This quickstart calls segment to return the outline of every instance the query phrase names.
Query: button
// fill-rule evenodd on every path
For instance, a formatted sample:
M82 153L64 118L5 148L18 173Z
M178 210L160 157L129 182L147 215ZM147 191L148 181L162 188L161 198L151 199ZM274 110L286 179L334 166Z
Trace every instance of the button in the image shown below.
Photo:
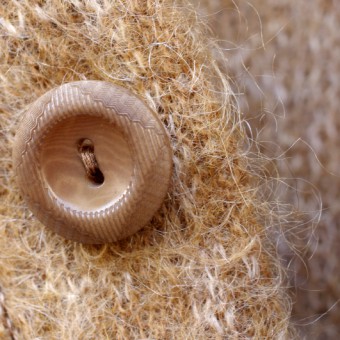
M81 81L65 84L46 93L33 103L25 113L16 135L13 151L13 160L19 187L28 206L35 216L46 226L68 239L84 243L100 244L117 241L134 233L148 223L163 201L168 189L172 168L172 155L169 138L165 129L158 117L137 97L125 88L102 81Z

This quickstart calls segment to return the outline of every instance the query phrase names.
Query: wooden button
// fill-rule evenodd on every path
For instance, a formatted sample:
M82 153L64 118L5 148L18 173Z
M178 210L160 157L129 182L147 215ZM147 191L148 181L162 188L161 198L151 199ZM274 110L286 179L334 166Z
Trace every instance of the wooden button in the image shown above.
M168 136L160 120L142 101L126 89L106 82L96 81L80 81L63 85L46 93L30 106L25 114L17 132L13 152L13 159L19 186L28 206L41 222L66 238L85 243L106 243L116 241L134 233L146 224L161 205L168 189L172 166L172 155Z

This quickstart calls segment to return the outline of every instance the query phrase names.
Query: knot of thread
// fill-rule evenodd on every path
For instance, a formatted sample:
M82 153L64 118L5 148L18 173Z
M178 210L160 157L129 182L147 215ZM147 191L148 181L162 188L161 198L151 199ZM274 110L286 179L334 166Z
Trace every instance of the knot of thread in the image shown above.
M99 165L95 156L94 151L94 146L91 140L86 138L79 140L78 146L78 150L88 178L90 181L98 185L102 184L104 181L104 176L99 167Z

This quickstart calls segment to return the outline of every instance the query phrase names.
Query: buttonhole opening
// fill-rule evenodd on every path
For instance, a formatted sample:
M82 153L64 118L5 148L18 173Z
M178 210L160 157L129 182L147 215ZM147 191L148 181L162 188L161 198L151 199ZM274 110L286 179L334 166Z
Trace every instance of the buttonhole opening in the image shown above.
M94 144L90 139L86 138L82 138L78 140L77 147L88 179L94 184L99 186L99 185L103 184L105 179L103 174L96 159L94 151Z

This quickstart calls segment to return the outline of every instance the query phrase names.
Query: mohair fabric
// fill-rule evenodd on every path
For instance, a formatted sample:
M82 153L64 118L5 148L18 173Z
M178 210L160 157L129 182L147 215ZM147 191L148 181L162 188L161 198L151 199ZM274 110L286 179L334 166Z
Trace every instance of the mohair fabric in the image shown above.
M294 322L308 339L338 339L340 332L340 234L339 230L340 210L339 198L340 178L339 166L340 162L340 111L340 37L339 33L340 1L249 0L195 0L214 31L223 52L221 60L238 96L241 111L245 113L260 147L267 159L272 159L278 169L281 185L281 201L294 205L304 215L302 219L285 214L281 222L285 237L280 239L278 243L289 267L292 290L295 302L293 310ZM288 246L282 240L289 238Z
M207 37L208 33L187 2L162 0L142 1L132 0L110 1L13 0L2 2L0 9L0 111L1 136L0 277L0 338L8 339L193 339L259 338L280 339L293 337L294 332L289 323L291 303L283 284L285 276L269 236L275 226L266 223L271 213L269 204L257 193L264 187L261 173L254 170L254 161L249 152L251 140L246 136L244 123L226 79L220 71L214 59L214 45ZM40 224L27 208L19 192L11 159L11 150L17 125L28 105L48 90L63 83L83 79L103 80L124 86L142 98L160 117L169 133L174 154L173 160L174 168L170 189L164 204L148 225L135 235L118 243L100 246L86 246L65 240Z

